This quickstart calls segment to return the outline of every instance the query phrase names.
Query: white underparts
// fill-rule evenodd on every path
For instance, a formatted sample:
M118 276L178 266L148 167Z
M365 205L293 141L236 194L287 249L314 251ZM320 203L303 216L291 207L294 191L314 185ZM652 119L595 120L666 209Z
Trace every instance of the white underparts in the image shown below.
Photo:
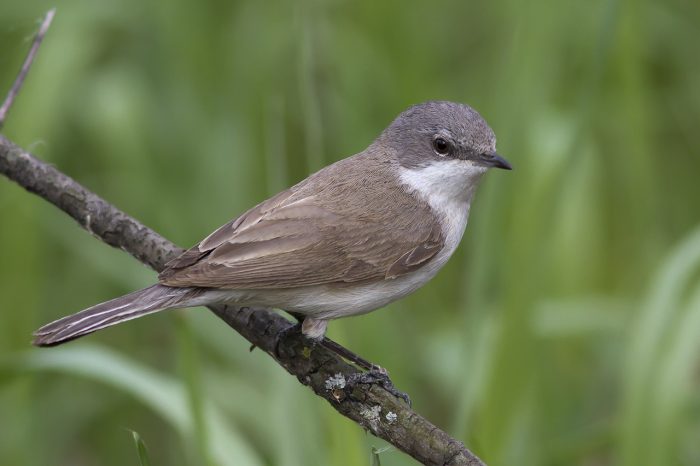
M466 227L472 198L481 178L488 169L482 166L474 165L471 161L459 160L446 160L442 159L426 167L413 169L402 168L400 172L400 178L403 183L416 194L427 201L433 211L440 217L442 224L442 229L445 240L445 247L432 262L437 262L442 266L458 246Z

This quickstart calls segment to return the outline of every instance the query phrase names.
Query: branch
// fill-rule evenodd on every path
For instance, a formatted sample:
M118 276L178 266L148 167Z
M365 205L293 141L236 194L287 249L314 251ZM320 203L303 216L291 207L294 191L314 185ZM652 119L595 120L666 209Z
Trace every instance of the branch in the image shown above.
M209 306L210 310L254 345L268 354L304 385L308 386L341 414L423 463L429 465L450 465L485 466L482 462L462 444L418 414L379 385L358 384L351 389L344 384L357 370L333 353L320 345L309 348L299 333L289 333L280 344L279 334L292 325L288 320L267 309L227 306ZM121 249L158 272L166 262L182 252L180 248L107 202L55 168L41 161L0 135L0 172L27 190L50 202L69 215L95 237L110 245ZM2 108L6 113L21 86L41 40L53 16L53 10L48 13L18 77Z
M0 130L3 127L7 114L22 86L29 70L35 58L42 41L51 24L56 10L52 9L47 12L37 33L34 39L31 47L23 63L19 73L5 99L0 109Z

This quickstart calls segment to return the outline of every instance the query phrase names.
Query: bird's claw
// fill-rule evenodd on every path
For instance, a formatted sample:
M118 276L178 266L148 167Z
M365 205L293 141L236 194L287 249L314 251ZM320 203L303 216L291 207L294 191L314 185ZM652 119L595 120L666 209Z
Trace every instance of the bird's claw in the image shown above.
M340 356L347 359L363 368L367 368L366 372L356 372L349 376L346 381L345 389L351 392L354 387L360 384L367 385L378 385L396 397L405 401L410 408L411 404L410 397L405 393L396 389L388 374L387 370L375 364L369 362L350 352L343 347L328 339L314 339L305 337L304 340L311 347L320 344ZM293 356L293 350L283 343L291 335L302 333L302 323L297 323L286 328L277 334L275 346L275 356L283 358Z
M353 387L359 384L378 385L396 397L405 401L410 408L412 403L408 394L397 389L389 377L388 372L383 368L374 364L371 369L366 372L358 372L349 376L345 387L351 390Z

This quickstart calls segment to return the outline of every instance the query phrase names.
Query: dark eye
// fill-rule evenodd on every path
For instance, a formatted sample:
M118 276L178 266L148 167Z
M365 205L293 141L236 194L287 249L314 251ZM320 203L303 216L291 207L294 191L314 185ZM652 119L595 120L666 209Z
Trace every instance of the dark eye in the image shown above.
M445 139L441 138L436 138L433 142L433 146L435 151L440 155L447 155L449 152L449 144Z

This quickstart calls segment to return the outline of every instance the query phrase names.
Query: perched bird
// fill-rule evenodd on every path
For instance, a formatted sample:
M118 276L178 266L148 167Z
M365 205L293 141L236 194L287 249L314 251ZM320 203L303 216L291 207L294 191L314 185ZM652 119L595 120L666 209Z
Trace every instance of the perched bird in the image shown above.
M51 323L35 331L34 345L45 346L57 345L110 326L162 310L222 303L277 308L303 316L302 333L313 340L323 339L329 320L369 312L410 294L430 280L447 261L457 248L466 227L472 198L481 178L490 167L512 169L509 163L496 152L496 137L482 117L467 105L443 101L433 101L413 106L398 116L366 150L321 169L294 186L257 205L209 235L204 240L167 264L157 284L94 306Z

